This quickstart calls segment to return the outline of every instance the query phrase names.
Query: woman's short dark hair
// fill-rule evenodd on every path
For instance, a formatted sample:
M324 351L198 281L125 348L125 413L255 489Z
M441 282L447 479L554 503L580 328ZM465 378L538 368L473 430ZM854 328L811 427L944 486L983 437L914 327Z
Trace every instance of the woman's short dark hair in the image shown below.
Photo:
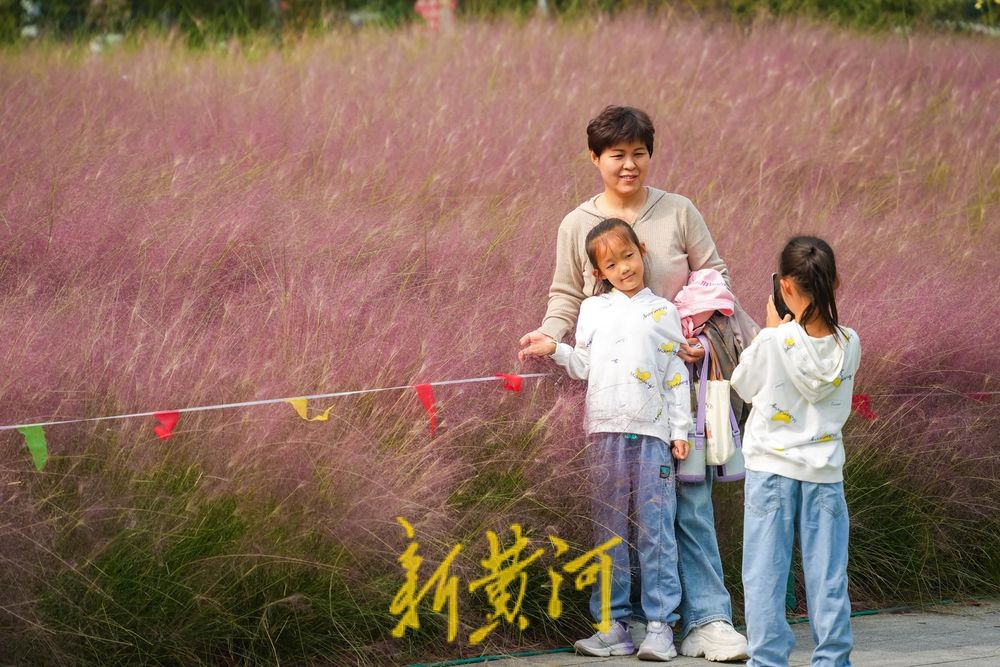
M623 142L641 141L645 146L652 157L654 144L654 126L649 116L641 110L633 107L611 105L607 107L589 122L587 127L588 147L598 158L607 148Z

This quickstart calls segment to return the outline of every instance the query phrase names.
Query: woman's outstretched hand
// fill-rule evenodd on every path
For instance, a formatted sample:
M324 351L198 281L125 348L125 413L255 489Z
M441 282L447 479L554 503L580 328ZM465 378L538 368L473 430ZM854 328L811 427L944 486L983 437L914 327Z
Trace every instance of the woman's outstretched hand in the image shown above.
M681 360L687 363L695 363L701 361L704 357L705 351L701 344L697 338L689 338L687 344L681 344L678 356Z
M518 359L522 362L531 357L545 356L549 356L554 353L556 345L555 340L538 330L535 330L523 336L519 341L520 349L518 353Z

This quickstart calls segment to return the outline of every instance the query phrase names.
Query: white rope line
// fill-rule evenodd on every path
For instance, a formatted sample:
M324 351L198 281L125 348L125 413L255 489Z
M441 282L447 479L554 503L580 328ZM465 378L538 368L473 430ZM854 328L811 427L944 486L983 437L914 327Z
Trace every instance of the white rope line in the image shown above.
M61 425L77 423L118 420L141 417L150 417L160 413L168 412L187 413L239 408L273 404L285 403L291 400L304 399L309 400L331 398L408 389L424 384L432 386L443 386L504 380L497 376L483 377L441 381L336 392L240 402L180 408L172 410L160 410L87 418L7 425L0 426L0 431L12 430L29 427ZM972 396L991 396L1000 394L1000 391L982 391L968 392L946 391L929 391L927 392L864 394L872 398L905 397L950 396L968 398ZM521 379L547 377L550 373L534 373L530 374L518 374Z
M247 407L283 403L293 400L311 400L409 389L421 385L442 386L493 381L504 381L504 378L496 376L419 383L389 387L356 390L268 399L182 408L171 410L159 410L107 416L9 425L0 426L0 431L12 430L20 428L127 419L139 417L150 417L160 413L169 412L188 413ZM521 379L547 377L548 373L535 373L531 374L517 374Z
M961 392L953 390L951 391L939 391L931 391L908 393L890 393L866 394L873 398L878 397L912 397L945 396L949 396L967 398L982 396L1000 395L1000 391L979 391Z

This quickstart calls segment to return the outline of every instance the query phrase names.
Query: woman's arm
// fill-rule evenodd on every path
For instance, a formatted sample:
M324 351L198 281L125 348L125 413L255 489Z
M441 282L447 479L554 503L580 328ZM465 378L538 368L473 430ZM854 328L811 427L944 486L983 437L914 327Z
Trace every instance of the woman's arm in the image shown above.
M567 216L560 225L557 237L555 270L549 292L546 314L538 331L558 342L576 325L582 301L585 297L584 290L584 267L579 260L579 247L582 243Z
M727 266L720 256L718 250L705 221L701 214L692 203L688 200L684 218L684 230L685 250L688 256L688 264L691 272L702 269L715 269L721 273L727 285L731 288L731 281Z
M732 280L725 263L720 256L703 217L689 200L684 218L684 231L689 267L691 271L707 268L715 269L721 273L727 285L732 289ZM731 322L734 326L734 332L742 345L747 346L759 329L759 325L744 310L738 298L736 298ZM682 348L685 361L696 363L702 360L704 351L689 345Z
M705 269L714 269L720 272L728 286L732 289L731 277L725 263L720 256L717 248L703 217L693 204L688 200L685 212L683 230L690 271ZM743 310L737 298L733 321L737 322L737 331L743 343L747 344L756 332L757 326ZM688 363L699 363L703 358L704 352L692 339L688 345L682 346L682 358Z

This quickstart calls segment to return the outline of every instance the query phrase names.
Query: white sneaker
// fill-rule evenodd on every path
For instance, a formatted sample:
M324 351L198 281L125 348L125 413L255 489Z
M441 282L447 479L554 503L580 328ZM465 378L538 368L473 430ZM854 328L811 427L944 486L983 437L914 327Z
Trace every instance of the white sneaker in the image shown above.
M732 625L724 621L714 621L692 629L681 643L680 651L682 655L693 657L703 657L708 660L721 662L726 661L748 659L748 647L746 638L735 630Z
M630 619L627 624L627 628L634 645L640 645L644 640L647 630L646 622L635 619Z
M598 657L629 655L635 653L635 648L628 631L622 622L614 621L608 633L597 632L589 638L579 640L573 645L577 652L583 655Z
M645 637L639 649L637 657L641 660L660 661L667 661L678 655L673 642L673 631L668 625L657 621L652 621L647 624Z

